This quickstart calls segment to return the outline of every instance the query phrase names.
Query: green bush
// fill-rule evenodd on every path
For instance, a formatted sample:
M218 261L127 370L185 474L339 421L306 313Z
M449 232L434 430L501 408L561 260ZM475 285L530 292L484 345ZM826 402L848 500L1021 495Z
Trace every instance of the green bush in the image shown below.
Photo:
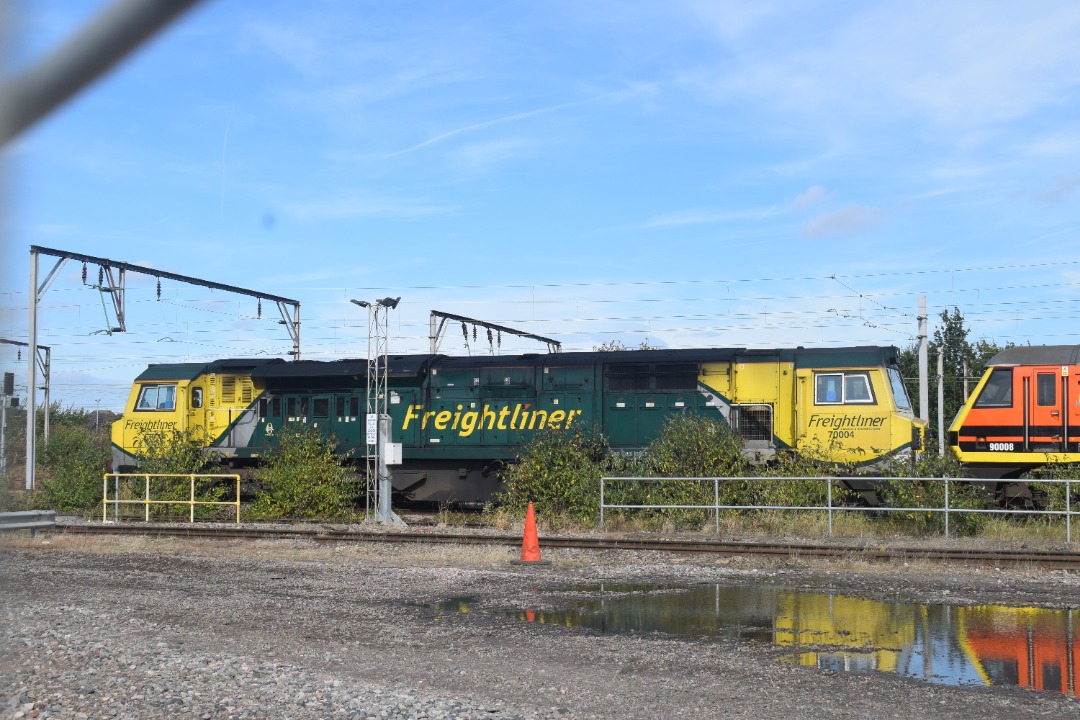
M507 487L498 499L506 512L522 514L530 501L548 516L560 515L588 523L598 513L599 481L608 468L608 444L602 436L585 427L565 431L549 430L540 433L522 447L517 462L508 466L502 475Z
M72 423L61 422L50 428L50 441L37 447L37 460L39 464L36 476L37 493L35 499L36 504L62 511L81 512L99 508L102 500L103 476L108 471L109 459L109 446L107 437L94 434L92 430Z
M344 462L346 458L336 453L336 440L322 436L317 430L304 426L288 426L277 435L277 445L256 473L260 488L250 509L251 515L258 518L286 518L325 519L342 517L349 512L355 500L356 484L348 482L350 473Z

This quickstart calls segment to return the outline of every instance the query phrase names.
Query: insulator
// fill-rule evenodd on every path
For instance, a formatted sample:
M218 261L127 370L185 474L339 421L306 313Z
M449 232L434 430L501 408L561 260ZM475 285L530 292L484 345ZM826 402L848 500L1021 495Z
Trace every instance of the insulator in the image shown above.
M17 361L21 361L21 349L18 349L17 352Z
M160 300L161 296L161 280L159 276L157 279L157 285L156 289L157 299Z
M468 330L466 324L463 322L461 326L464 338L465 338L466 342L468 341Z
M261 320L262 308L261 298L259 298L258 301L258 308L257 306L258 313L257 317Z
M489 346L493 344L493 339L494 341L492 329L488 328L487 331L487 337L489 344Z
M474 342L477 340L477 330L475 325L473 325L472 328L472 338Z
M82 265L82 270L81 275L83 284L86 284L88 273L87 263L84 261Z
M98 277L98 283L99 285L103 285L104 277L104 268L101 266L99 266Z
M497 344L500 349L501 349L501 331L498 331L497 336Z

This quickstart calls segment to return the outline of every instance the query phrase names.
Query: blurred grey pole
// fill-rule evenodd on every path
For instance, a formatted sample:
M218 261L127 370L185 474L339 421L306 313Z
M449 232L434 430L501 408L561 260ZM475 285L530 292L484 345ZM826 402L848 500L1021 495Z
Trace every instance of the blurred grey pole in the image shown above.
M117 0L61 46L34 66L0 84L0 145L4 145L114 66L128 54L199 0Z
M918 299L918 361L919 383L919 417L924 421L929 421L928 364L928 340L926 295L920 295Z
M28 357L26 416L26 451L25 490L30 491L35 490L36 434L36 366L38 274L38 253L32 250L30 256L29 298Z

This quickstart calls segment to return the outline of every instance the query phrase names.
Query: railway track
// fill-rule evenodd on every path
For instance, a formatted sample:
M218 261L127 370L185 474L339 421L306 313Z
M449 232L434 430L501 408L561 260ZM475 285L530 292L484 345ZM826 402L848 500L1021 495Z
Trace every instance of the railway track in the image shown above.
M922 560L976 564L991 566L1019 565L1080 571L1080 549L1072 551L1017 549L1012 550L965 548L896 546L862 543L777 543L680 538L634 537L592 537L551 535L541 538L542 547L601 551L624 550L717 554L727 556L765 556L795 558L841 558L879 561ZM521 535L468 532L435 532L423 530L410 530L392 533L360 530L336 530L308 527L214 527L171 524L122 524L90 525L57 523L56 531L73 534L116 534L225 539L295 539L326 543L411 543L510 546L520 547Z

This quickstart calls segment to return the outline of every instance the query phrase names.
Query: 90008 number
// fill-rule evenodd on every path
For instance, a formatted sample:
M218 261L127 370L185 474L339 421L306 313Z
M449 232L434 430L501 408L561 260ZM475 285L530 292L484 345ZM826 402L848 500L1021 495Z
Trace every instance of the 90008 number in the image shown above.
M1016 445L1012 442L990 442L989 445L989 450L994 451L1014 451Z

